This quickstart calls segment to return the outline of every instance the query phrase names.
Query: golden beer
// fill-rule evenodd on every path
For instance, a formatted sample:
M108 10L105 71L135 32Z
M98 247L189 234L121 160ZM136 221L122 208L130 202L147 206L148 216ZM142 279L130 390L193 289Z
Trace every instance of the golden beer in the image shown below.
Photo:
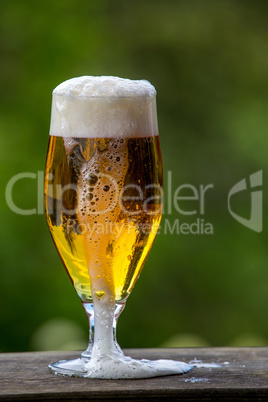
M79 138L55 136L51 135L48 149L45 180L45 208L50 231L57 249L76 291L83 302L92 302L94 296L101 299L112 295L116 302L125 301L136 282L155 237L161 219L163 195L163 174L158 135L146 137L127 138L123 137L111 138Z

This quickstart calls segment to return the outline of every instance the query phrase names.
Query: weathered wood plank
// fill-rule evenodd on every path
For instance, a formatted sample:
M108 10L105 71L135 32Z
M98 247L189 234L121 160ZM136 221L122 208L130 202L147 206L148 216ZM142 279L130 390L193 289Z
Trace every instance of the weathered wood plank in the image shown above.
M80 378L57 376L50 373L47 367L48 363L66 358L76 358L80 353L70 352L11 353L5 354L0 354L0 401L37 400L44 401L111 400L140 401L147 400L158 401L163 400L198 401L219 400L268 401L268 348L195 348L173 349L146 349L126 350L125 353L135 358L146 358L150 359L169 358L190 362L194 359L200 360L204 363L216 363L221 366L214 368L196 367L187 374L139 380L97 380Z

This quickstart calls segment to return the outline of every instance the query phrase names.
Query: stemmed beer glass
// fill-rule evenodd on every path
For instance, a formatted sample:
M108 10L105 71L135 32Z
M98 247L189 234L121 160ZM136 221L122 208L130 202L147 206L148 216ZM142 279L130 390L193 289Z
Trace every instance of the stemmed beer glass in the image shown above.
M59 85L53 92L50 134L46 164L45 185L45 205L47 221L53 240L67 272L88 316L90 331L88 349L76 360L65 360L50 364L50 370L58 374L97 378L139 378L186 372L192 367L184 363L171 361L138 361L124 355L116 340L116 322L137 279L153 243L161 219L163 199L163 173L158 133L156 109L156 93L154 88L147 80L135 81L113 77L92 77L86 76L69 80Z

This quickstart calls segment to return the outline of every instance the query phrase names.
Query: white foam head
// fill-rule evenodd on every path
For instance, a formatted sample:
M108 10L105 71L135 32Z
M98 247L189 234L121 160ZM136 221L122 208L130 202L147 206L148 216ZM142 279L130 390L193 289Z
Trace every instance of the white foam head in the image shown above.
M145 137L158 135L157 117L156 108L156 92L154 87L146 80L132 80L115 77L101 76L102 77L84 76L65 81L55 88L53 92L50 133L49 135L67 137L77 137L100 138L108 137L112 138L117 137Z

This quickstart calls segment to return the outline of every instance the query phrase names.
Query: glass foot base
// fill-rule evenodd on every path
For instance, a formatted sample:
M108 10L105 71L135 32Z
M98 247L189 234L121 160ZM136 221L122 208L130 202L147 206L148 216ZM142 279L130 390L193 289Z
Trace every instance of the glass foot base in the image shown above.
M143 360L138 360L122 355L118 355L116 358L108 357L96 359L88 359L80 358L72 360L63 360L49 365L49 369L55 374L68 376L109 379L131 379L146 378L187 373L189 371L193 368L193 366L182 362L171 360L157 360L153 361L142 359Z
M71 360L63 360L53 363L52 363L48 366L49 368L52 373L66 376L85 377L87 373L86 365L89 361L89 359L79 358Z

